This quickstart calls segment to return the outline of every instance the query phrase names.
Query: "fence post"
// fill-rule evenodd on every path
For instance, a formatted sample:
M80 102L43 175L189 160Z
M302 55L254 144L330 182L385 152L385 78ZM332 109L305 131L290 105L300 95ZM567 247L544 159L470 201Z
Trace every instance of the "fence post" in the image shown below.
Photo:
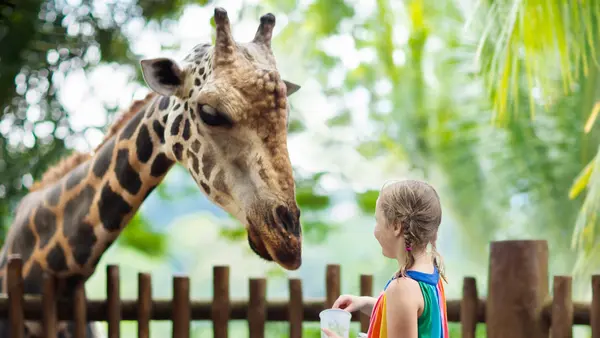
M150 338L149 323L152 316L152 288L151 275L147 273L138 273L138 298L137 302L138 310L137 316L138 328L138 338Z
M172 323L173 327L172 336L178 338L189 338L190 336L191 319L190 293L190 279L186 276L173 276Z
M572 289L572 276L555 276L553 284L553 298L551 310L551 325L550 329L552 337L572 338L573 314Z
M263 278L259 279L249 279L249 289L250 293L247 312L249 335L250 338L265 338L266 312L266 290L267 288L266 279Z
M289 305L288 303L289 322L290 338L302 338L302 324L304 317L303 297L302 288L302 283L301 279L289 279Z
M120 338L121 305L120 292L120 278L119 267L115 265L109 265L106 267L107 271L106 286L107 296L108 338Z
M460 312L461 330L462 338L475 338L478 319L479 299L475 277L464 277L463 282L463 293L460 305Z
M85 281L81 280L76 283L74 294L72 311L75 324L75 337L86 337L87 313L87 308L84 282Z
M593 275L592 278L592 301L590 314L591 316L590 322L592 334L592 338L600 338L600 275Z
M43 277L42 309L43 337L57 337L57 319L56 286L56 280L55 276L44 272Z
M7 286L9 306L8 317L11 329L10 338L24 338L24 286L22 276L23 263L21 259L20 255L12 255L8 257L7 280Z
M341 277L340 272L340 265L334 264L329 264L326 268L326 297L325 308L327 309L332 307L334 303L340 295L341 291L340 284Z
M524 240L520 241L500 241L491 243L489 267L488 294L486 305L486 315L487 337L492 338L537 338L548 337L548 328L542 317L542 308L548 297L548 247L546 241L538 240Z
M213 266L213 299L211 311L211 316L213 323L213 330L214 338L228 338L228 325L230 314L229 274L229 266Z
M361 296L372 296L373 284L373 275L360 275L360 292ZM367 332L369 327L370 316L366 315L361 312L360 315L360 327L361 332Z

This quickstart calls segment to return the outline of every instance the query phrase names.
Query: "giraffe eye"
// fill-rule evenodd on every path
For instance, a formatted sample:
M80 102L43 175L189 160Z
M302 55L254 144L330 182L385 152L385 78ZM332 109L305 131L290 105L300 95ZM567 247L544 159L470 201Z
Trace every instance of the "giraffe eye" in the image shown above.
M198 104L198 110L201 120L207 125L215 127L224 127L231 128L233 125L232 121L224 114L218 111L214 108L208 105L204 104Z

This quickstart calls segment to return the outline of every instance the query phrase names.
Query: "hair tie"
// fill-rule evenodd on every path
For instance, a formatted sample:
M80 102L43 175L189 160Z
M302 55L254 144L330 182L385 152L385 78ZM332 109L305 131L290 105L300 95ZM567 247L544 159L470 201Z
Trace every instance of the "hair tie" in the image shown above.
M407 246L406 249L406 251L410 251L413 249L409 246Z

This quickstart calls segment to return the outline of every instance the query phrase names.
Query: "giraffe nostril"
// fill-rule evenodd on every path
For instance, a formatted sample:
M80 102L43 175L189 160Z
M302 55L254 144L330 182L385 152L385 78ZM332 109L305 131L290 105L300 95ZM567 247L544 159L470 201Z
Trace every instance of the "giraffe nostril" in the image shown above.
M299 213L294 214L286 207L281 205L276 208L276 214L283 226L285 230L290 232L296 236L300 236Z

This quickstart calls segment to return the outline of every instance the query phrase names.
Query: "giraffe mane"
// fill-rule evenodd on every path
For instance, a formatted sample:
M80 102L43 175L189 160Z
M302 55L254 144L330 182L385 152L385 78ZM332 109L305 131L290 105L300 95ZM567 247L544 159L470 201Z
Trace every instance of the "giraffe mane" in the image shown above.
M142 99L133 101L129 108L120 114L114 121L109 128L100 144L94 149L92 153L84 153L75 151L66 157L62 158L59 162L48 168L43 174L41 180L34 182L28 191L32 192L46 187L58 181L62 178L69 172L81 164L92 158L94 153L98 151L108 140L118 133L126 124L133 117L153 99L158 95L153 92L151 92Z
M98 151L108 140L124 127L129 120L133 117L153 99L157 94L153 92L149 92L143 99L134 101L127 110L122 113L117 117L109 128L100 144L94 149L94 152Z

